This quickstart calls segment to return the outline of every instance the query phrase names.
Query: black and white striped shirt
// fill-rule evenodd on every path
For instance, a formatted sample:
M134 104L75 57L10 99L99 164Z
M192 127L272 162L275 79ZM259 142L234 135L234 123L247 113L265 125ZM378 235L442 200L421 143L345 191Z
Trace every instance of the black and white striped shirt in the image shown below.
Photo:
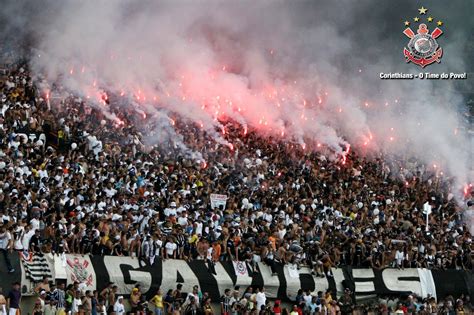
M57 303L57 308L65 308L66 305L65 300L65 291L61 289L55 289L53 292L52 297Z

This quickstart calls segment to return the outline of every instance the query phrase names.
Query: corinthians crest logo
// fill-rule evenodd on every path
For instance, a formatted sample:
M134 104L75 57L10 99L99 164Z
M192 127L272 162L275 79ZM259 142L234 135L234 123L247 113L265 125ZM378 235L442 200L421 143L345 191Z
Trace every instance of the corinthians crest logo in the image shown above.
M405 20L404 24L407 26L403 32L410 40L404 50L404 55L407 62L411 62L420 66L423 68L435 62L439 63L442 56L443 52L436 39L444 33L440 28L443 24L442 20L436 22L437 27L430 33L428 25L424 23L419 24L416 33L410 28L410 22ZM425 15L428 10L422 6L419 10L420 15ZM429 23L433 23L434 18L430 16L425 20ZM420 17L416 17L412 20L419 23L422 19Z

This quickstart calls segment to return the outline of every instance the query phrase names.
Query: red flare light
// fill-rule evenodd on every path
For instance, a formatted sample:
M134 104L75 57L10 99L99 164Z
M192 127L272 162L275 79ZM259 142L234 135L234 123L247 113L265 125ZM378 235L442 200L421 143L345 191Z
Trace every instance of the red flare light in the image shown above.
M350 148L351 148L350 144L348 144L347 147L342 156L342 164L345 165L347 161L347 157L350 152Z
M473 185L474 184L466 184L464 187L463 191L464 195L465 198L469 196L471 192Z

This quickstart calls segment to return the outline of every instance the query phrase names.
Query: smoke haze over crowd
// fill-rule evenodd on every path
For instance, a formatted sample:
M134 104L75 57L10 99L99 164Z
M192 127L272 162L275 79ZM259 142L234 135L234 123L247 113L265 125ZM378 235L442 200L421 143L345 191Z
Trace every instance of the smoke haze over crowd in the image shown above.
M105 93L112 93L124 98L124 106L135 106L137 114L145 112L162 123L155 124L160 131L173 136L171 113L202 126L220 143L232 147L225 137L224 121L231 119L241 124L243 137L248 128L296 143L307 149L329 148L338 157L345 155L350 145L362 152L421 159L430 170L437 169L456 178L459 186L472 181L469 171L472 162L471 139L460 112L465 101L453 86L454 81L402 80L380 80L379 72L467 72L465 42L473 30L473 20L467 15L474 11L471 1L453 1L448 5L433 1L361 1L245 1L235 2L213 1L182 2L168 1L92 1L6 2L2 10L3 38L20 40L31 48L31 66L36 74L43 73L49 82L60 81L69 89L84 98L88 98L107 113L107 105L102 102ZM422 70L413 64L405 64L402 51L408 40L402 33L404 19L412 20L421 4L429 9L429 15L444 22L444 35L438 40L445 53L441 63ZM148 139L150 143L158 143L163 140Z

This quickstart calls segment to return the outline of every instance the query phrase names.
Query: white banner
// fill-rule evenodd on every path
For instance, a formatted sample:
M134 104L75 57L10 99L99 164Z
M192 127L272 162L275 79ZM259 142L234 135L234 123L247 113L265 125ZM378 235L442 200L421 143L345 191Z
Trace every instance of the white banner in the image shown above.
M219 208L220 205L222 205L225 210L226 204L226 202L228 198L227 195L215 194L211 194L210 197L211 204L211 208Z

